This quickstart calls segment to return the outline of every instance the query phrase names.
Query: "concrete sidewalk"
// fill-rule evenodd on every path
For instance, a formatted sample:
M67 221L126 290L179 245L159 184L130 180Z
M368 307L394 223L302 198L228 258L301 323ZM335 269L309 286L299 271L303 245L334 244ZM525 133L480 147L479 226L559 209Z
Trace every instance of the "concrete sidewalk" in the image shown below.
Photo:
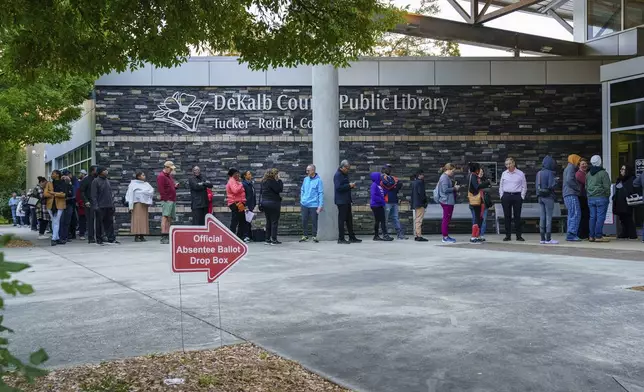
M626 289L644 282L644 244L615 242L593 245L629 247L633 260L612 260L578 255L581 250L563 246L571 255L550 255L537 245L498 243L491 236L489 244L456 246L408 241L376 244L366 238L363 244L347 245L287 242L277 247L251 243L249 256L220 280L221 306L225 345L244 338L297 361L354 389L378 391L623 391L612 375L644 385L644 360L638 351L644 339L644 293ZM63 246L4 250L9 260L29 262L33 267L18 277L36 287L36 295L9 299L4 323L18 331L11 339L11 346L22 355L42 346L51 354L51 367L181 349L178 276L171 273L169 247L154 241L139 245L126 238L121 246L93 246L76 242ZM217 284L205 284L205 275L195 274L181 276L186 348L218 346ZM503 245L517 249L500 251L488 249ZM31 232L19 232L26 239Z

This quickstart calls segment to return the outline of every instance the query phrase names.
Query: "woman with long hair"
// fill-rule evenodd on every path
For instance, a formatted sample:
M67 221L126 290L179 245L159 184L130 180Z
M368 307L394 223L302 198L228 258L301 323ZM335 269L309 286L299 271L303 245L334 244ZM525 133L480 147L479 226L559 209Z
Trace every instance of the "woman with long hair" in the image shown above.
M66 203L67 187L65 183L61 178L63 174L58 170L53 170L51 174L52 181L47 183L45 188L44 195L48 212L50 216L52 224L52 232L51 245L53 246L66 244L60 239L60 224L62 215L66 208Z
M226 186L227 204L231 211L232 215L231 217L230 230L237 235L240 240L244 238L246 199L244 187L241 181L239 169L231 168L228 172L229 179Z
M281 204L282 198L280 194L283 190L283 183L279 178L279 171L275 167L267 171L263 178L261 187L260 204L266 216L266 245L277 245L282 243L277 240L278 223L280 216Z
M633 216L633 207L628 206L626 198L632 194L636 193L633 185L635 178L629 165L623 164L620 168L619 176L616 182L614 195L613 196L613 214L618 215L621 226L620 232L617 238L622 239L638 239L637 232Z
M442 240L443 243L454 243L457 241L450 237L448 231L454 208L455 202L455 193L459 190L460 186L455 184L453 180L453 176L456 168L453 164L448 163L440 169L441 175L437 186L438 192L438 200L443 210L443 214L441 226Z
M257 204L255 192L253 176L250 170L245 170L242 175L242 183L244 187L246 198L246 202L247 210L253 212ZM252 227L251 222L245 222L245 228L244 241L248 243L251 241L251 235Z
M472 216L472 232L470 242L473 243L481 243L485 240L481 238L484 234L483 225L484 213L486 213L483 189L490 188L490 181L482 179L483 171L478 163L472 162L468 164L470 173L468 177L468 196L469 206Z
M46 186L48 182L45 177L39 176L38 179L38 183L34 189L34 196L38 198L39 202L36 206L36 218L38 221L39 236L38 239L50 239L45 233L50 221L50 217L49 213L47 209L47 201L44 196Z
M141 171L137 171L134 179L129 184L125 198L131 215L131 234L135 235L135 242L146 242L145 235L149 235L149 218L148 209L153 203L154 190L150 184L146 181L146 175Z

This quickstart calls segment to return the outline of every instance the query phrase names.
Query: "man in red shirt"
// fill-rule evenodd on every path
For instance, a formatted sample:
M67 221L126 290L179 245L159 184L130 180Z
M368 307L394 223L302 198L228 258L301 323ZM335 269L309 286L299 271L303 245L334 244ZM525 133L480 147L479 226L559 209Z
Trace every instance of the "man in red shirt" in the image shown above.
M176 168L172 161L166 161L164 164L164 168L157 178L157 185L160 196L162 211L161 231L162 233L161 244L169 244L169 232L172 221L176 219L176 190L179 185L172 177L172 175Z

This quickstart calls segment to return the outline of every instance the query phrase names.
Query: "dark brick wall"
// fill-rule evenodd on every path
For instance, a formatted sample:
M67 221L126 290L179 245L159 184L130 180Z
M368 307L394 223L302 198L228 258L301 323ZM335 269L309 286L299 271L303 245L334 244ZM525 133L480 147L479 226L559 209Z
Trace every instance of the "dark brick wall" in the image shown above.
M544 155L551 154L563 165L569 153L587 156L601 152L601 85L567 85L563 86L542 86L342 87L339 92L353 98L374 93L382 96L407 95L448 99L446 110L342 110L339 117L346 120L366 118L369 122L368 129L341 129L340 156L350 160L355 167L352 176L360 185L355 195L356 207L366 206L368 198L368 174L386 163L394 165L395 174L406 179L418 168L425 169L429 194L438 178L438 169L447 161L464 168L468 161L492 162L497 164L496 176L501 176L505 156L514 156L533 190L534 176ZM306 166L312 159L310 129L297 127L302 118L312 119L310 110L277 110L275 101L279 95L305 100L310 98L311 87L203 88L97 87L96 163L108 166L119 201L136 169L143 169L154 187L156 177L164 160L173 160L179 167L176 180L186 182L192 164L199 164L206 177L216 184L215 206L224 207L224 189L227 169L232 166L253 170L259 178L267 168L278 167L285 182L284 207L298 207L299 187ZM159 105L177 91L197 96L196 101L213 101L213 93L233 97L237 94L267 94L274 102L270 111L217 111L206 105L195 132L152 119ZM281 118L293 118L295 129L260 129L257 125L260 118ZM299 214L292 211L283 213L282 234L299 234ZM216 119L228 119L249 120L249 129L216 129ZM372 231L371 213L357 211L356 222L360 232ZM118 212L117 221L120 231L127 231L129 223L127 213ZM189 207L188 189L182 187L179 192L179 207ZM160 212L151 213L153 230L158 230ZM404 211L401 215L410 230L411 213ZM188 223L190 212L180 212L179 221ZM464 173L457 173L456 180L466 182ZM468 230L469 224L455 226L459 230ZM221 211L219 215L225 222L230 218ZM533 191L528 194L529 202L536 199ZM435 232L435 226L429 222L427 228Z

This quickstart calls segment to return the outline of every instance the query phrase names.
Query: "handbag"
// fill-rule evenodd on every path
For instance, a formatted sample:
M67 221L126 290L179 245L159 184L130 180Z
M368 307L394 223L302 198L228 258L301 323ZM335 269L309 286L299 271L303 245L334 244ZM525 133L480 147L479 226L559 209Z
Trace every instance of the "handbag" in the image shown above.
M27 204L31 207L36 207L40 201L38 198L31 196L30 196L27 201Z
M627 206L632 207L640 206L644 205L644 197L641 195L637 194L633 194L631 195L626 197Z
M471 193L469 189L470 189L472 175L471 173L469 178L468 185L468 197L469 205L474 206L480 206L482 201L481 194L480 190L476 195L475 195Z

